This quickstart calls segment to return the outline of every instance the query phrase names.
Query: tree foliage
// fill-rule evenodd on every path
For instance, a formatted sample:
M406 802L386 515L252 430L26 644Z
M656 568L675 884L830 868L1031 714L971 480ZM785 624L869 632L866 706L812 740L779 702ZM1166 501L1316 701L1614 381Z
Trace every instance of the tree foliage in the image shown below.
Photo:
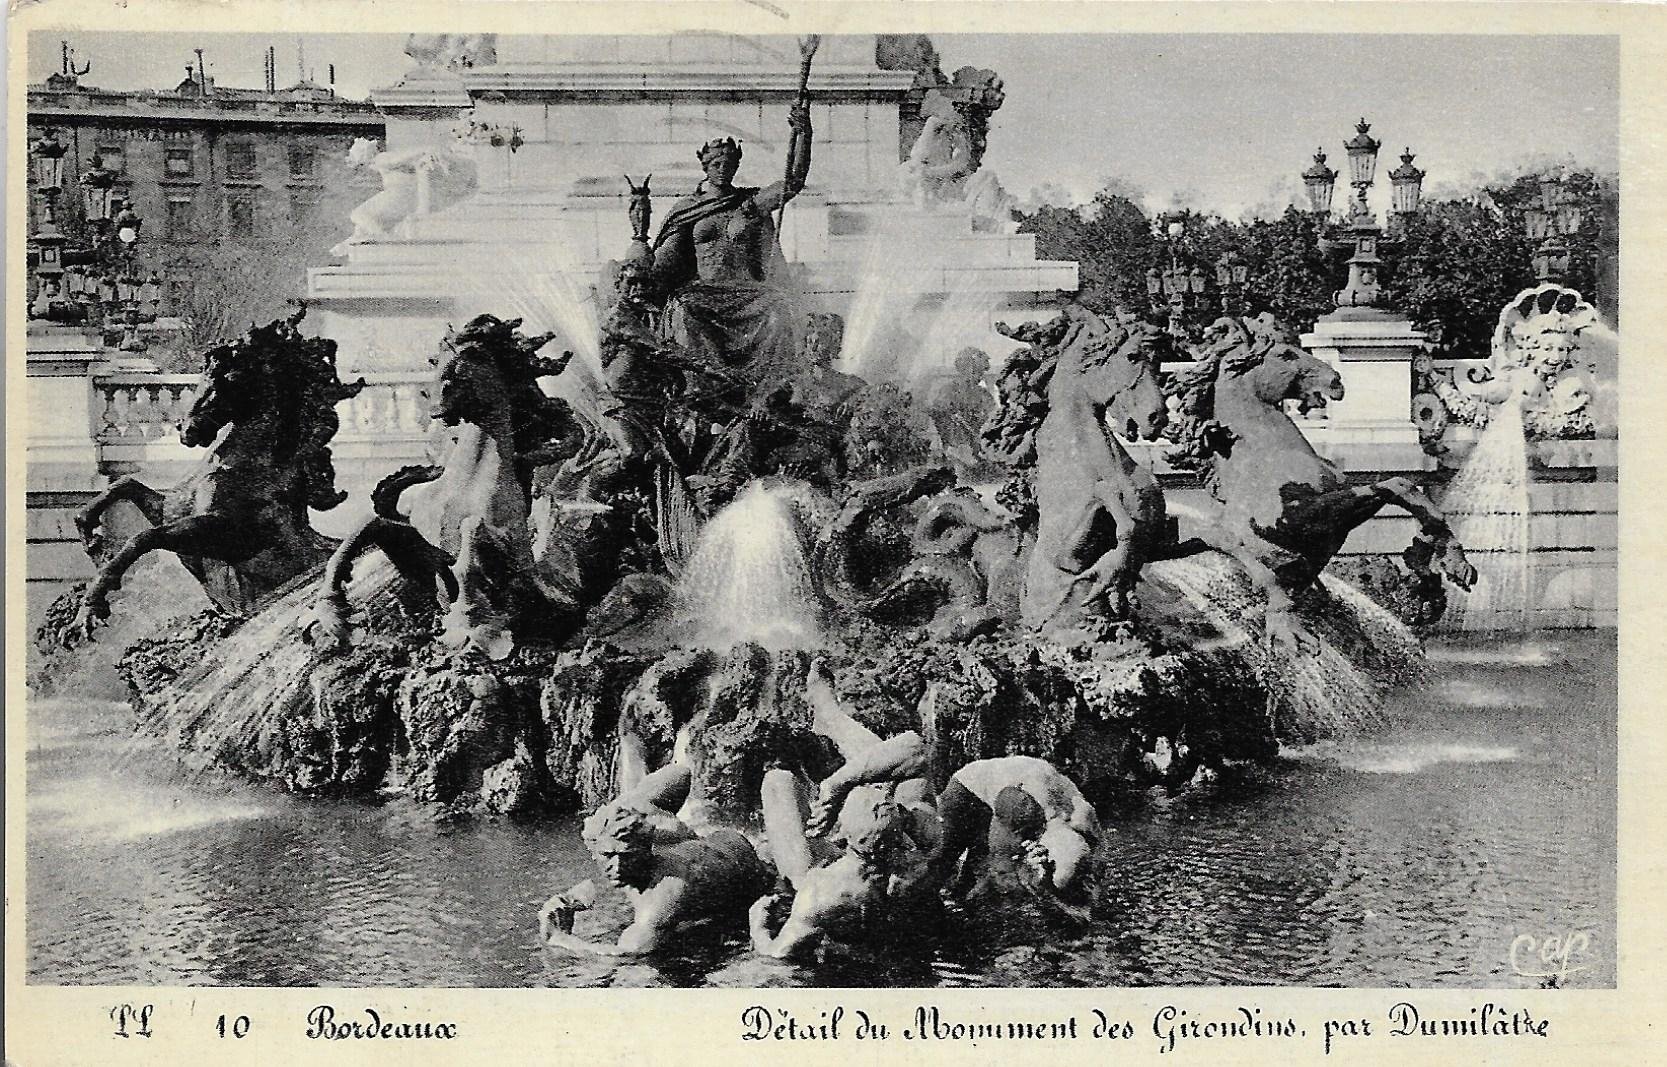
M1452 355L1485 356L1500 308L1534 280L1534 245L1527 236L1524 212L1540 199L1538 176L1528 175L1472 199L1426 202L1419 212L1397 225L1379 250L1386 264L1380 272L1385 304L1432 331ZM1324 241L1326 224L1313 214L1290 207L1279 218L1238 222L1186 211L1186 231L1174 252L1184 267L1201 269L1208 279L1206 295L1190 304L1182 320L1189 329L1199 331L1222 312L1221 295L1215 281L1216 263L1231 251L1248 267L1242 307L1250 314L1268 311L1303 331L1335 307L1334 294L1346 284L1351 245ZM1169 266L1171 252L1154 219L1136 202L1107 188L1080 209L1044 205L1023 218L1020 230L1036 235L1038 256L1079 263L1081 301L1098 311L1115 304L1164 322L1168 304L1148 297L1147 271ZM1566 175L1566 190L1582 208L1582 227L1568 242L1572 250L1569 284L1601 303L1599 266L1615 256L1614 198L1604 183L1588 171Z
M154 259L166 275L185 279L185 283L163 310L180 321L180 330L150 352L164 368L195 372L204 353L221 341L241 335L252 325L292 314L294 301L305 294L307 269L330 263L331 249L352 231L347 212L368 194L352 183L328 193L299 221L281 206L267 202L269 213L259 217L258 228L253 235L198 244L179 242L159 247Z
M1036 234L1038 253L1045 258L1074 260L1079 263L1079 297L1086 306L1103 311L1115 304L1138 309L1146 303L1145 273L1163 250L1143 209L1127 197L1103 190L1084 209L1044 206L1022 220L1019 232Z

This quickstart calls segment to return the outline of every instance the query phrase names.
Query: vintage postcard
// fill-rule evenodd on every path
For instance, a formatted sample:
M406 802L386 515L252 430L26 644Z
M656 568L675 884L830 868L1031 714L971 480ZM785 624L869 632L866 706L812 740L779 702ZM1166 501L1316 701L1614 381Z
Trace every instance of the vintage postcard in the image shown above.
M1639 1062L1660 995L1658 674L1660 384L1662 16L1608 5L103 3L50 0L11 13L7 261L6 1025L9 1063L674 1062L685 1058L1221 1062Z

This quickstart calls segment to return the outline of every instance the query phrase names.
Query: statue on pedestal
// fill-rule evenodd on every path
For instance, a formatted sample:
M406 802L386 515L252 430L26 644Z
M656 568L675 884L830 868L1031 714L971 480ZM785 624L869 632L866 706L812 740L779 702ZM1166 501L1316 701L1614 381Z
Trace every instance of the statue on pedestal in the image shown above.
M373 139L356 139L347 156L348 163L377 171L384 188L352 210L349 216L355 231L332 254L346 254L347 247L367 240L400 236L408 219L431 214L469 195L476 182L473 163L456 150L459 146L428 146L389 151L381 150Z
M497 63L496 33L476 34L408 34L404 50L406 55L417 61L419 68L437 68L454 71L481 66L490 66Z
M763 188L741 187L732 184L743 154L740 145L729 137L709 141L696 153L707 176L692 195L678 201L664 221L651 249L650 277L665 306L662 328L668 338L697 358L719 365L746 369L749 377L760 378L771 369L790 366L796 353L799 310L787 287L787 268L778 243L775 215L803 189L810 168L812 135L809 106L803 91L788 116L791 131L784 179ZM803 46L805 76L814 42Z
M928 94L921 108L924 124L906 159L900 164L898 178L900 191L918 207L924 209L935 203L960 199L962 182L973 173L977 165L972 156L970 133L949 97L934 91Z

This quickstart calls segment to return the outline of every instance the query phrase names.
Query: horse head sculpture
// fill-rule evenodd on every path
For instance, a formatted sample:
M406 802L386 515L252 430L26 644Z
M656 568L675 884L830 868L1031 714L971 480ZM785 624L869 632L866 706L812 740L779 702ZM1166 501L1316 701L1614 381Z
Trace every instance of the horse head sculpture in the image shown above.
M1086 335L1078 345L1067 344L1059 358L1072 364L1062 378L1057 368L1053 381L1060 384L1068 382L1094 399L1109 425L1129 442L1159 439L1168 421L1168 410L1158 371L1162 334L1154 326L1129 316L1120 315L1104 320L1105 332Z
M1064 631L1094 619L1122 620L1129 612L1129 596L1141 567L1168 535L1163 495L1151 473L1138 465L1118 441L1119 432L1130 440L1158 438L1169 417L1156 363L1160 336L1154 328L1118 311L1104 316L1072 302L1053 322L1000 329L1005 335L1030 344L1011 358L1001 377L1002 405L983 430L987 448L1018 470L1017 479L1028 481L1036 508L1036 541L1030 553L1020 613L1030 629Z
M562 372L573 353L549 359L536 354L554 334L522 335L519 320L480 315L445 337L443 359L438 359L433 417L456 430L447 455L439 466L405 468L385 478L371 495L377 513L342 543L330 560L315 609L314 641L338 649L349 641L347 582L355 559L372 548L381 550L405 580L408 606L432 609L437 580L450 606L441 624L444 641L477 648L496 660L511 654L520 628L571 616L575 606L545 584L536 570L528 521L534 470L573 456L583 446L586 432L565 403L542 392L537 379ZM415 487L409 517L399 510L402 494Z

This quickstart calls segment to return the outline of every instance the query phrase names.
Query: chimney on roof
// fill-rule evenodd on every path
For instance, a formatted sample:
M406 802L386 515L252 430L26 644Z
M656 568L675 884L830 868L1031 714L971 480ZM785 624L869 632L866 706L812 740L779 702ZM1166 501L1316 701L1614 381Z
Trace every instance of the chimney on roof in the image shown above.
M194 51L196 56L197 80L201 94L205 97L212 95L212 83L206 74L206 68L203 57L203 49L197 47Z
M264 59L265 86L268 93L276 93L276 73L275 46L268 46Z

